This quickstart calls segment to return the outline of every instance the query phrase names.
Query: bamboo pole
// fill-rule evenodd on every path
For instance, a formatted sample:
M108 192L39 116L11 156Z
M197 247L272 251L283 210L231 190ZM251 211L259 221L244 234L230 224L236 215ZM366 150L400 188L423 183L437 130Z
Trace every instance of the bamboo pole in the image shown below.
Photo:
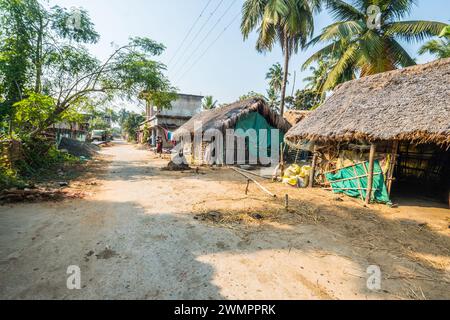
M318 156L317 151L317 147L318 146L314 145L313 158L312 163L309 180L309 188L313 188L314 187L315 173L317 162L317 158Z
M348 178L337 180L335 180L327 183L335 183L347 181L352 180L368 177L368 174L360 176L359 176ZM374 176L379 175L380 175L383 173L381 172L377 173L374 173Z
M397 157L399 145L399 141L397 140L395 141L394 141L391 155L391 159L390 163L388 176L387 178L387 182L388 194L391 195L392 186L394 175L395 168L397 160Z
M282 143L281 146L280 163L280 169L281 177L283 177L285 172L285 168L284 157L285 147L286 145Z
M240 168L237 170L239 170L252 175L258 177L265 179L269 179L270 181L271 177L263 176L254 172Z
M368 190L365 188L335 188L331 187L329 188L321 188L324 190L333 190L331 191L340 190ZM373 190L373 191L377 191L380 189L376 188L374 189Z
M358 165L364 164L366 162L357 162L359 163L355 163L351 165L343 167L328 171L323 174L326 174L333 173L341 170L350 168L354 167Z
M372 143L371 145L369 161L368 181L366 199L366 205L370 204L370 203L372 196L373 183L374 173L374 167L376 148L376 144Z
M242 172L235 168L231 168L231 169L255 183L260 189L272 197L276 198L276 195L272 193L266 188L263 186L257 181L243 172Z

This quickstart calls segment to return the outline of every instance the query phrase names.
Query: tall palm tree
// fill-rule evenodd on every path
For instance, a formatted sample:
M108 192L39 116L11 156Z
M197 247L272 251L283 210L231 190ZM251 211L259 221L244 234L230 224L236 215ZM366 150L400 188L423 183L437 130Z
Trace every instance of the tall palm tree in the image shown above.
M273 89L276 94L280 93L282 89L283 83L283 79L284 75L283 70L280 63L276 63L270 68L268 73L266 75L266 79L269 80L269 84L271 89Z
M420 48L418 53L421 55L425 54L427 52L438 57L439 59L446 58L450 57L450 26L445 27L439 36L444 39L434 40L432 40L428 42Z
M450 41L447 39L441 39L437 40L432 40L428 42L420 48L418 54L422 55L428 52L429 53L436 56L437 58L441 59L450 57Z
M253 30L257 30L258 34L258 39L256 45L256 49L260 52L264 52L271 51L276 43L280 43L284 56L284 69L282 86L281 91L281 99L280 112L283 116L285 102L287 81L289 70L289 62L291 55L298 52L299 47L304 47L307 42L308 38L312 37L314 30L313 15L313 11L319 9L320 0L246 0L243 6L243 15L241 25L241 30L245 41Z
M214 101L213 96L205 96L203 100L203 102L202 106L204 110L210 110L215 108L216 107L218 100Z
M275 111L279 111L278 105L279 103L279 95L272 87L267 90L267 97L265 97L270 107Z
M422 41L428 37L437 36L447 24L431 21L398 21L409 14L417 0L355 0L350 3L340 0L326 0L327 6L336 22L326 27L320 35L310 41L309 46L325 42L330 43L311 56L303 66L307 68L311 63L319 61L324 57L332 55L338 55L338 60L330 71L324 84L324 91L328 90L347 79L349 74L366 76L399 68L415 65L415 61L407 52L397 40L403 40L407 42ZM370 23L372 18L368 8L372 5L377 5L381 11L380 25L374 28Z

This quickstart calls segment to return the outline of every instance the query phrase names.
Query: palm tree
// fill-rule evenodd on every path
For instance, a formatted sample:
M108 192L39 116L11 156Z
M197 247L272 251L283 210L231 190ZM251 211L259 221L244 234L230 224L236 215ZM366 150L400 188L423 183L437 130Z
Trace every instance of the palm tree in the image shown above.
M267 97L265 97L270 107L275 111L279 111L278 105L279 103L279 95L275 90L275 89L271 87L267 91Z
M428 42L420 48L418 54L422 55L428 52L429 53L436 56L440 59L450 57L450 26L445 27L439 36L444 39L432 40Z
M360 0L353 0L353 5L341 0L326 0L327 7L337 22L330 25L323 30L322 34L311 40L308 46L314 45L320 42L331 42L313 55L305 62L304 68L315 62L319 61L324 57L337 56L337 61L331 69L324 84L323 90L328 91L338 84L359 74L362 77L403 67L415 65L415 61L407 52L397 40L403 40L407 42L421 41L428 37L436 36L447 24L431 21L398 21L409 14L416 0L380 0L376 1ZM373 4L377 4L381 11L381 22L379 27L372 27L368 7Z
M448 39L441 39L437 40L432 40L428 42L420 48L418 54L422 55L428 52L429 53L438 57L439 59L446 58L450 57L450 43Z
M276 43L280 43L284 56L284 66L283 79L281 91L281 99L280 112L283 116L285 102L287 81L288 77L289 62L291 55L298 52L299 47L303 48L314 32L313 11L319 9L320 0L246 0L243 6L243 15L241 25L241 30L245 41L253 30L257 30L258 34L258 39L256 45L257 52L264 52L271 51Z
M204 110L210 110L215 108L216 107L218 100L214 101L213 96L205 96L203 100L203 102L202 106Z
M268 73L266 75L266 79L271 81L269 81L270 88L274 90L275 93L280 93L282 89L283 83L283 75L284 77L283 69L280 63L276 63L270 68Z

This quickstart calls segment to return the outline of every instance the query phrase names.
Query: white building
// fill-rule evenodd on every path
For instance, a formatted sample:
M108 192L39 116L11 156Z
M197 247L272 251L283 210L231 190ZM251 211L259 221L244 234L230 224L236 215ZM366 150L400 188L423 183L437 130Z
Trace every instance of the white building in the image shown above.
M150 131L148 136L151 137L151 144L154 145L158 136L163 137L164 147L170 147L171 145L167 135L168 132L174 132L194 116L202 111L202 102L203 96L184 94L178 94L178 99L171 103L172 107L171 109L158 110L158 107L149 104L146 108L146 121L141 126L139 140L142 143L146 143L149 141L144 141L144 134L146 130Z

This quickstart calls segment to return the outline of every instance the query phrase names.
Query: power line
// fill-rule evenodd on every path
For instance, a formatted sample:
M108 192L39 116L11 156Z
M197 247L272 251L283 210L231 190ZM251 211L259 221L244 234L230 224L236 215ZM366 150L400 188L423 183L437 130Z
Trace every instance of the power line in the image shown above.
M195 55L200 48L210 35L216 28L222 20L227 14L231 9L236 2L238 0L234 0L231 4L220 17L216 23L213 26L205 36L191 53L189 56L177 71L182 71L184 67L188 64Z
M217 11L221 5L224 1L225 0L221 0L217 6L215 8L210 14L208 18L200 28L186 48L185 52L186 51L187 52L191 46L195 41L208 23ZM177 59L173 66L175 69L175 67L180 61L182 56L179 56L181 57Z
M180 45L176 50L175 53L169 61L168 65L169 64L172 62L185 43L188 38L189 37L196 26L197 24L200 20L208 7L212 1L213 0L209 0L206 5L203 9L200 14L195 21L184 38Z
M181 77L175 82L177 82L181 81L193 68L206 54L221 37L227 30L236 20L240 15L241 13L239 12L232 20L222 31L218 36L206 49L194 63L187 69L185 73L183 73Z

